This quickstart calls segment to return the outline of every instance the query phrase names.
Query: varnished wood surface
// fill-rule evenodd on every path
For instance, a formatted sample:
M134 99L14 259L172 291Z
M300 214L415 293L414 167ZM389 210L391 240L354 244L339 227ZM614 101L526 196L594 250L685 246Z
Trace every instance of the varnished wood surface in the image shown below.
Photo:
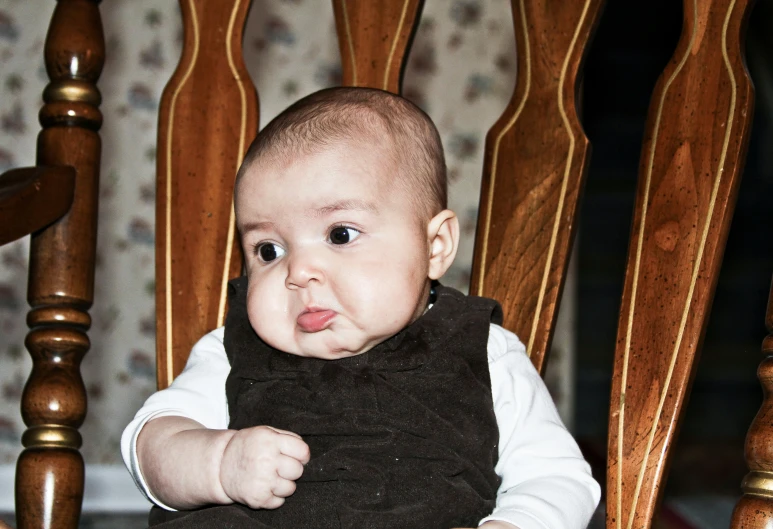
M23 487L27 490L33 488L40 493L25 495L23 506L17 500L16 515L17 529L26 528L44 528L48 529L77 528L81 510L82 490L77 498L72 498L73 484L83 484L85 479L83 459L78 451L65 448L55 450L35 448L25 450L17 463L16 488Z
M674 56L656 85L650 107L640 165L636 204L619 322L611 400L609 431L607 506L607 528L624 529L649 527L662 492L661 486L668 467L669 454L686 401L708 317L741 176L753 109L753 91L744 66L741 42L748 2L744 0L685 1L683 32Z
M401 90L401 81L405 61L423 4L423 0L333 0L339 46L341 53L344 86L353 86L377 88L399 94Z
M47 226L65 214L69 209L73 199L75 176L75 170L70 167L32 167L10 170L0 176L0 245L4 244L30 234Z
M185 36L182 58L163 94L160 111L157 159L156 287L158 378L158 388L166 387L182 369L192 346L202 335L223 324L226 307L226 281L240 274L242 261L234 225L232 205L233 186L238 167L257 130L258 116L257 94L242 60L242 38L245 19L250 2L246 0L211 1L201 0L180 0Z
M575 229L575 216L588 164L589 144L577 116L577 82L583 56L599 15L602 0L587 0L569 3L558 0L512 0L518 69L514 95L502 116L487 134L480 204L470 292L497 299L502 305L505 317L504 326L516 333L525 344L535 366L541 371L551 338Z
M743 495L735 507L731 523L731 529L769 529L773 523L773 400L771 396L773 392L773 286L769 297L765 322L768 334L762 345L762 352L765 356L758 370L758 375L763 391L763 402L747 433L745 449L745 458L749 471L742 483Z
M687 0L685 34L655 93L643 155L614 382L608 526L648 527L666 466L665 449L671 444L708 311L743 160L752 106L751 89L743 68L739 42L746 1L717 0L696 5ZM88 348L89 307L92 302L99 146L99 94L94 85L101 70L104 52L98 10L91 0L59 0L46 49L50 82L42 114L38 164L71 165L77 170L73 208L59 221L32 239L28 347L35 363L23 400L25 450L17 465L17 527L77 527L83 483L79 428L87 405L78 366ZM500 299L510 317L507 324L528 343L535 364L541 367L549 340L574 226L574 214L588 158L588 145L576 116L576 86L584 49L597 18L600 0L572 3L513 1L519 59L518 85L507 110L488 136L473 291ZM184 56L162 100L159 143L158 244L159 383L163 388L181 368L193 342L223 320L225 279L239 272L240 260L232 229L231 204L233 174L257 126L257 100L241 61L241 32L248 2L181 1L186 31ZM400 72L421 5L416 1L335 1L346 83L399 91ZM736 512L739 527L765 527L758 521L770 506L759 495L746 496ZM768 433L746 447L751 469L769 470ZM771 378L767 359L759 372L767 392ZM767 399L760 416L766 422ZM76 55L79 70L70 71ZM771 353L769 337L763 351Z
M25 449L17 461L16 482L16 516L18 529L74 529L78 527L84 483L84 464L80 453L81 437L78 430L86 415L86 392L80 373L80 363L90 346L86 332L90 325L88 310L93 300L99 165L101 146L98 134L102 119L98 106L101 98L95 85L104 64L104 39L97 1L84 0L58 0L45 43L45 62L50 81L44 93L45 104L39 113L43 129L38 138L37 166L73 167L75 174L74 194L70 210L59 220L31 237L28 298L31 309L27 319L30 330L25 342L34 366L22 394L22 416L28 428L21 437Z

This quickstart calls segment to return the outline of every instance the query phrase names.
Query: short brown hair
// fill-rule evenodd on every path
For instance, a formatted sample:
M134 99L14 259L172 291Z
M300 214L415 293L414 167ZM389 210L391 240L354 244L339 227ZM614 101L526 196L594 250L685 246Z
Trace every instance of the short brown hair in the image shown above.
M294 156L306 155L343 141L370 141L383 146L385 137L391 141L389 152L400 171L401 181L407 188L410 196L415 198L418 208L431 217L447 207L447 181L445 160L439 134L431 119L418 107L404 98L382 90L368 88L336 87L319 91L301 99L286 109L264 127L250 146L237 175L237 186L244 173L260 158L284 160Z

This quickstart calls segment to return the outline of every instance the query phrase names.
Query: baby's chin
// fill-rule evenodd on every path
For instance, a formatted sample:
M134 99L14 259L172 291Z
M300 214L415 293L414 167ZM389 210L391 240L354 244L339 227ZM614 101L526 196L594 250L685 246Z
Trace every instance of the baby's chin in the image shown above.
M334 360L363 354L389 337L367 337L346 335L327 330L316 333L309 333L297 332L291 339L279 340L272 342L270 338L263 340L274 348L292 355L329 360Z

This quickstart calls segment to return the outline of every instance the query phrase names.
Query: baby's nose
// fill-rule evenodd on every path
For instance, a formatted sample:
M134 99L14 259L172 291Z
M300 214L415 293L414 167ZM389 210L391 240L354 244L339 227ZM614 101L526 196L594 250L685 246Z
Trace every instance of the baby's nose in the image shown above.
M306 287L311 281L324 282L325 278L324 267L320 260L311 252L295 252L288 261L288 269L285 283L287 288L300 287Z

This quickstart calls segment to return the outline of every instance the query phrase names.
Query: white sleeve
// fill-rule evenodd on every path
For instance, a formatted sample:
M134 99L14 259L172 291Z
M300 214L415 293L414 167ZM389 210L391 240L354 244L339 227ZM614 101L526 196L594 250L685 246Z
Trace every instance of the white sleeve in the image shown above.
M600 499L600 489L572 436L562 424L548 390L525 352L525 348L514 334L497 325L491 325L488 344L489 364L495 413L500 433L499 454L496 472L502 479L493 513L481 521L497 520L510 523L521 529L585 529Z
M229 421L225 383L230 370L230 366L223 344L224 328L220 327L201 338L194 346L183 371L168 388L157 392L150 396L123 432L121 439L121 451L124 462L140 491L153 503L167 510L175 510L161 503L150 491L140 471L136 448L137 438L144 425L151 419L162 416L179 416L193 419L209 429L227 429Z

